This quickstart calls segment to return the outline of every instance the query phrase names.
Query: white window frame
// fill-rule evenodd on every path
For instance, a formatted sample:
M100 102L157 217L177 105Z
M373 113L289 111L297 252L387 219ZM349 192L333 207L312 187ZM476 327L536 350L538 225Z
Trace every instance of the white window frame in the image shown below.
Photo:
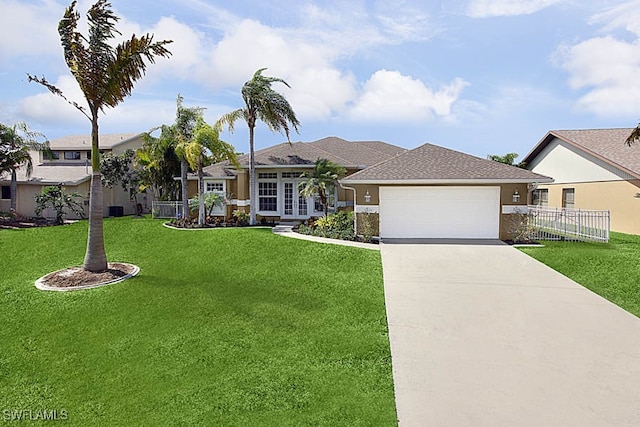
M257 199L256 201L257 213L264 216L275 216L280 215L280 200L281 194L280 187L280 183L277 172L258 172L258 178L256 187ZM275 199L275 210L271 211L260 210L260 201L261 197ZM275 195L267 195L261 196L260 191L260 183L268 183L272 185L275 191Z
M575 188L563 188L562 191L562 207L565 208L574 209L575 207ZM570 193L572 199L570 203L569 204L568 197L567 197Z
M533 193L533 201L532 199L533 204L537 206L546 207L548 206L548 202L549 190L547 189L536 189ZM542 195L544 195L547 197L542 197ZM534 203L537 201L539 203Z
M205 181L205 193L214 192L223 195L225 194L226 187L224 179L223 181ZM212 186L221 187L219 188L210 188L210 184Z

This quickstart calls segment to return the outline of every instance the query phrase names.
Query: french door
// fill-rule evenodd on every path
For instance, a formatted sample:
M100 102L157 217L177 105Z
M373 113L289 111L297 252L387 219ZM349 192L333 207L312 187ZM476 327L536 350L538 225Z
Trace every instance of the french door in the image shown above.
M283 211L282 218L309 218L309 200L301 195L298 189L298 185L300 181L291 180L291 181L283 181L284 188L283 195Z

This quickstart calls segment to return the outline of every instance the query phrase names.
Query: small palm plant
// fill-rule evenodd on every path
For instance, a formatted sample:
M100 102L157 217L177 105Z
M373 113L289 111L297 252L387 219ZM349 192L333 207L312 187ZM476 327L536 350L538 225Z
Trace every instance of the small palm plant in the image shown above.
M318 159L315 163L312 172L303 172L302 177L307 179L298 185L299 193L305 197L314 197L317 195L323 207L324 216L326 217L328 213L328 206L329 194L335 187L336 181L346 174L345 168L337 164L326 159Z

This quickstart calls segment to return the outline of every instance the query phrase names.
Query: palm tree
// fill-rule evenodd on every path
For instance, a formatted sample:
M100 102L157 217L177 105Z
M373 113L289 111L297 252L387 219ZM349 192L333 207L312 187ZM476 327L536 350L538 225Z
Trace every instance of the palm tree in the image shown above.
M324 216L328 215L328 192L334 187L337 180L343 176L346 172L345 168L337 164L326 159L319 159L314 163L314 168L311 173L305 171L301 176L308 179L300 183L298 187L301 195L305 197L311 197L318 196L323 207Z
M625 143L630 146L635 142L640 140L640 124L635 128L634 128L632 132L626 140Z
M176 200L181 186L173 178L180 174L180 169L181 163L175 152L175 147L173 135L173 130L170 126L162 125L160 128L160 134L158 138L151 135L156 129L144 134L143 137L143 146L137 150L135 159L136 165L140 167L139 172L140 176L141 188L145 189L150 188L154 195L154 199L163 201L172 200Z
M153 35L147 34L141 37L134 36L116 46L111 43L113 38L121 34L114 26L119 19L112 11L108 0L98 0L87 12L89 34L87 38L76 29L81 15L75 10L77 2L74 0L66 10L58 26L66 64L83 92L89 110L75 102L68 100L62 91L42 77L28 76L29 81L34 81L44 86L53 93L61 97L75 107L90 120L92 140L92 173L90 193L89 226L87 248L83 268L91 272L100 272L107 269L107 261L104 246L103 219L103 204L100 167L98 116L107 107L115 107L131 94L135 82L144 76L146 69L145 59L150 63L154 63L156 56L167 57L172 54L164 46L172 41L153 42Z
M0 161L0 173L5 172L11 172L11 190L10 209L15 212L17 204L17 171L20 167L25 166L26 177L30 177L33 170L33 159L31 158L30 151L49 151L48 141L38 142L38 138L45 138L42 133L30 130L27 124L23 122L19 122L10 127L0 123L0 142L2 157Z
M230 161L239 167L235 150L233 146L219 139L219 131L206 123L201 117L196 126L193 139L184 148L185 157L190 165L192 169L196 170L198 175L198 199L199 203L198 208L198 225L203 226L205 222L205 217L204 176L203 169L206 165L226 160Z
M256 221L256 190L254 150L254 130L258 120L264 122L272 132L283 132L290 143L290 125L297 132L300 124L293 109L284 96L271 88L272 83L278 82L290 87L282 78L262 76L262 72L267 68L261 68L255 72L252 78L243 85L241 93L245 104L244 108L235 110L222 116L216 124L216 128L221 129L227 124L229 131L233 132L235 122L239 119L244 119L249 129L250 162L249 166L250 202L250 224L254 225Z
M178 94L177 101L176 122L172 127L174 142L175 140L175 151L181 163L181 186L182 208L182 218L189 218L188 178L187 180L189 162L187 159L186 149L189 144L193 142L196 127L202 118L204 108L200 107L192 107L188 108L182 106L183 98Z

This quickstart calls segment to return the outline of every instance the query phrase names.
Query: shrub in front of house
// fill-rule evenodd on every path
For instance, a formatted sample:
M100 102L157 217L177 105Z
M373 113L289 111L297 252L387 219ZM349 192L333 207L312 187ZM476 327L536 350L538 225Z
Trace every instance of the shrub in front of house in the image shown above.
M298 233L322 237L345 240L355 240L355 235L353 227L353 212L349 211L342 211L313 220L306 221L298 227Z

